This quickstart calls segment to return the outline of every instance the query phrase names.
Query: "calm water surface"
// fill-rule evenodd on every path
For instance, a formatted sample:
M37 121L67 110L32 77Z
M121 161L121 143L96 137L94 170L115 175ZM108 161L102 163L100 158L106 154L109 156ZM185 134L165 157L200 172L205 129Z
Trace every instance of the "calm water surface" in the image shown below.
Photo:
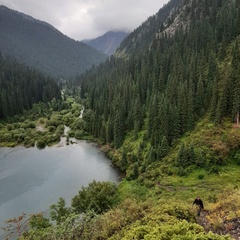
M60 196L66 200L68 206L70 206L72 197L76 195L82 186L87 186L92 180L101 181L107 181L120 182L120 174L111 166L111 162L94 146L84 141L78 141L77 144L61 147L53 147L40 150L33 148L27 149L22 147L10 148L0 148L0 226L4 226L4 220L18 216L23 212L27 214L42 212L47 212L51 204L58 202Z

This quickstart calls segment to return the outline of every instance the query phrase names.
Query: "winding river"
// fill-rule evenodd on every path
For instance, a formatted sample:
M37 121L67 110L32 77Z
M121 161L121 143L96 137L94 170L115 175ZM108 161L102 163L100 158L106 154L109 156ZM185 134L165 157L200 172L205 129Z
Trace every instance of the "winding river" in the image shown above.
M66 200L68 206L70 206L72 197L76 195L82 186L87 186L92 180L101 181L112 181L116 183L120 181L120 175L117 170L112 167L110 160L105 157L96 146L85 141L76 141L76 143L71 145L59 147L48 147L42 150L35 148L31 148L27 149L22 147L10 148L0 148L0 226L4 226L4 220L18 216L24 213L28 214L40 212L48 212L51 204L58 202L60 196ZM0 232L1 237L2 232Z

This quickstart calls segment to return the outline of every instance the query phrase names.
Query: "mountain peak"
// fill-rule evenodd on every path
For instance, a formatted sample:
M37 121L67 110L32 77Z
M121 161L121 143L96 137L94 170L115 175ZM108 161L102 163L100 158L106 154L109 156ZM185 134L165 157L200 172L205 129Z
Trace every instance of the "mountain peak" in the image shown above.
M107 32L101 36L98 37L94 39L88 40L86 40L82 41L86 43L90 46L104 53L109 56L113 54L120 45L120 44L122 41L128 34L127 32L119 31L110 31L108 32Z
M39 20L34 18L29 15L22 13L16 10L11 9L3 5L0 5L0 11L7 13L5 14L9 14L13 15L15 14L21 17L25 20L33 22L35 22L46 25L57 31L59 30L56 29L51 25L46 22Z

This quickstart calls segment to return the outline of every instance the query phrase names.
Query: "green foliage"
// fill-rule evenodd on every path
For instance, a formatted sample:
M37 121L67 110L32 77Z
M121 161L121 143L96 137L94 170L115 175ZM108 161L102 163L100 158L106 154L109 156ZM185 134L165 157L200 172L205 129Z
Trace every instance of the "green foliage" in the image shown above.
M34 104L31 110L25 111L24 115L11 118L2 123L0 130L0 146L6 146L13 147L19 144L25 145L23 146L28 147L34 147L35 143L41 149L50 146L59 142L61 137L64 134L65 124L68 123L70 127L79 122L79 116L75 117L71 114L72 110L76 112L76 108L82 108L79 104L68 105L68 110L66 110L65 115L60 115L59 112L54 111L48 104L38 103L40 104ZM70 132L71 137L75 136L82 139L88 137L88 133L84 130L78 130L73 127L74 130ZM66 103L69 103L67 98ZM40 111L41 115L38 114Z
M39 140L39 142L38 140L36 144L39 149L44 149L46 146L46 142L43 140Z
M224 122L225 117L231 117L236 120L238 114L239 96L238 92L239 86L237 79L239 66L239 41L237 37L237 20L238 12L232 1L214 1L196 1L192 4L188 1L172 1L164 8L167 12L173 7L178 10L172 14L169 22L174 24L175 18L183 22L182 28L170 26L177 30L169 37L166 23L160 22L167 19L161 15L162 10L153 18L149 19L148 24L140 27L129 36L123 43L117 54L120 58L112 57L105 63L80 77L77 81L81 87L81 96L85 104L84 131L112 147L120 153L114 153L114 162L126 172L129 180L138 178L145 171L148 166L167 159L171 162L175 161L179 174L185 177L194 167L199 168L203 167L208 168L212 165L225 165L230 148L227 144L227 140L221 139L217 124ZM187 136L208 113L214 124L208 130L210 140L212 135L216 136L216 142L208 143L207 137L202 142L201 132L197 137L201 140L194 139L193 143L189 142L179 148L178 142L181 136ZM237 148L237 137L231 137L230 133L227 138L232 139ZM168 155L176 145L179 149L178 154L174 149L172 157ZM126 152L125 157L120 156L123 148ZM139 148L139 142L144 142L143 147ZM85 132L78 133L81 137ZM158 32L161 25L162 32ZM183 31L185 25L187 31ZM138 42L140 38L144 42Z
M202 180L203 178L204 180L204 175L203 174L199 174L198 177L198 179Z
M57 224L59 224L64 221L65 221L68 216L69 216L71 212L70 208L66 207L66 203L64 199L63 198L59 198L59 200L57 204L54 204L50 206L50 214L51 220L56 221Z
M49 126L48 129L49 132L54 132L56 130L55 126Z
M231 238L227 236L220 236L211 232L207 233L205 233L203 228L200 226L196 224L192 223L188 223L188 222L184 220L185 221L180 221L176 223L174 225L162 224L158 225L160 226L149 227L151 226L136 226L132 231L128 231L126 235L122 238L124 240L131 239L135 239L158 240L177 240L181 239L188 240L207 240L211 239L216 240L230 240Z
M117 54L127 56L125 59L112 57L99 68L94 68L78 79L85 109L82 119L78 118L80 109L73 99L62 102L60 115L51 116L46 113L46 125L51 131L41 132L39 141L48 144L57 139L63 131L63 124L71 127L68 138L73 136L81 138L88 134L108 145L109 155L115 164L126 172L126 179L116 188L115 184L93 182L87 187L83 187L72 200L72 210L77 213L68 214L63 201L53 207L54 212L53 217L58 222L57 226L31 230L29 236L41 239L175 239L231 239L227 236L221 236L206 231L195 222L194 212L190 208L194 196L199 195L203 196L206 203L206 215L213 224L207 226L205 230L216 230L221 219L226 219L226 214L221 216L214 222L209 210L213 210L212 203L219 204L218 195L228 183L231 188L237 188L239 180L239 170L237 165L226 165L231 162L239 163L240 132L237 126L237 118L239 110L239 48L237 26L239 11L235 6L233 1L222 0L184 1L172 0L163 8L168 12L163 14L162 10L140 27L125 41ZM0 133L0 139L13 143L30 142L28 131L30 127L26 116L21 118L17 116L13 118L23 121L20 125L22 130L17 131L17 126L10 124ZM174 23L175 16L188 22L186 29L175 27L174 36L168 36L166 27ZM51 103L51 109L57 109L57 103L54 99ZM170 12L172 12L167 24L163 24ZM83 213L83 219L78 219L79 213ZM238 216L238 212L234 211L234 217ZM38 114L36 105L34 114ZM234 126L229 118L236 122ZM171 11L174 5L176 11ZM8 110L2 107L4 113ZM59 134L53 136L57 130ZM183 1L186 6L182 8Z
M14 61L0 55L0 66L1 64L0 73L1 76L0 81L1 90L0 93L0 119L5 119L9 117L13 117L24 112L24 110L28 110L32 108L35 103L43 102L47 102L55 98L58 100L60 99L60 91L56 83L52 78L48 78L41 73L37 72L34 70L21 65ZM29 122L21 126L24 128L30 127L34 128L34 126ZM38 115L41 112L37 112ZM28 123L31 126L27 126Z
M240 152L236 152L233 158L234 158L234 159L239 166L240 164Z
M130 166L126 171L126 179L129 180L133 180L138 178L139 174L139 170L138 167L139 169L139 164L136 162L130 165Z
M169 153L170 149L170 147L166 137L165 136L162 138L161 145L159 147L157 155L158 155L158 158L163 158Z
M116 192L117 189L115 184L111 182L99 182L93 181L87 186L89 187L82 187L82 188L76 196L72 199L72 203L71 205L75 212L80 213L85 213L89 210L91 210L98 214L102 213L108 210L114 203Z
M196 156L193 145L189 146L186 147L183 143L180 147L176 160L176 165L184 168L189 166L195 163L196 161Z
M30 228L33 230L35 230L48 228L53 225L51 224L50 223L50 222L48 218L43 217L43 214L41 213L37 213L39 214L34 214L30 217L29 222Z
M147 196L148 192L148 188L145 186L144 185L140 185L137 181L129 181L123 180L118 186L118 191L117 189L118 194L118 198L120 198L120 201L124 199L130 199L145 200Z

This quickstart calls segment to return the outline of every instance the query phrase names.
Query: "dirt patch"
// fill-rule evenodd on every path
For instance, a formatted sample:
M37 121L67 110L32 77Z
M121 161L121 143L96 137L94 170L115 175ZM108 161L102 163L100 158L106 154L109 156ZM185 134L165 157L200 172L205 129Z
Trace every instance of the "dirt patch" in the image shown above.
M37 125L39 126L36 126L36 130L41 132L45 132L46 130L47 129L43 126L41 125Z

